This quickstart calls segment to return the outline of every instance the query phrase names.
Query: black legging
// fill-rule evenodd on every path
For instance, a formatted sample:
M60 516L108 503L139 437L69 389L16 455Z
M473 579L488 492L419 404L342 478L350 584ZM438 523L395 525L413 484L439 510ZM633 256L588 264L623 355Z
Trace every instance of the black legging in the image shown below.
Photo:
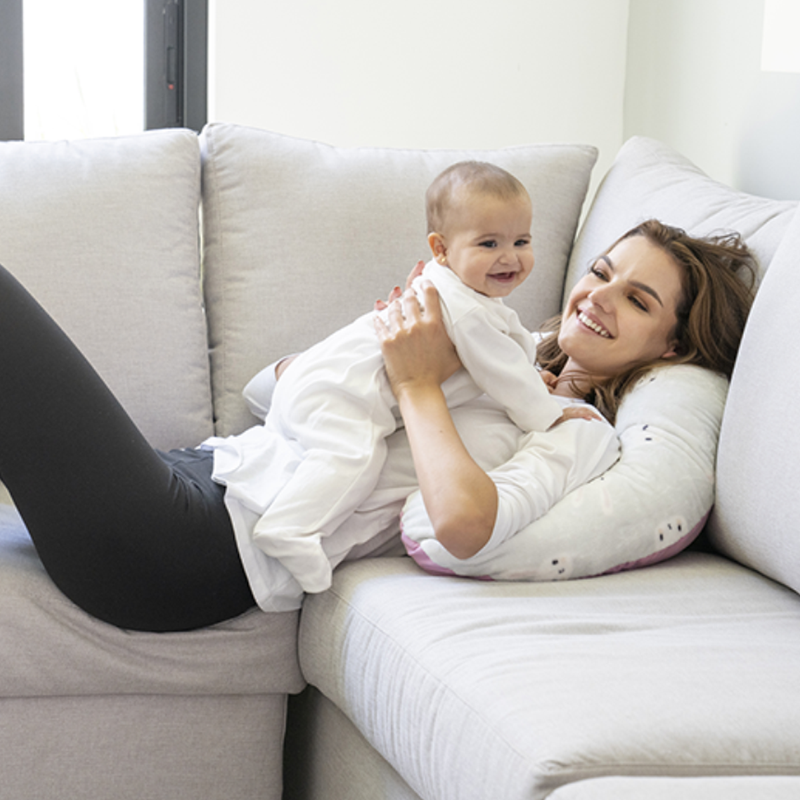
M239 557L221 488L211 480L211 454L193 451L157 452L151 447L97 373L59 327L13 276L0 266L0 477L10 491L48 574L65 595L93 616L125 629L172 631L203 627L238 615L255 605Z

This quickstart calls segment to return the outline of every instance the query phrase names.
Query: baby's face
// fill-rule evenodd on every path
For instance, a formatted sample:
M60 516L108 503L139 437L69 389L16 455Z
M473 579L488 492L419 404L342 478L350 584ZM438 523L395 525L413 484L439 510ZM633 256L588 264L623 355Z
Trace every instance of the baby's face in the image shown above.
M524 281L531 272L534 262L530 231L532 219L532 209L527 196L506 200L490 197L469 195L461 200L448 216L446 233L442 235L445 250L443 263L450 267L467 286L488 297L505 297Z

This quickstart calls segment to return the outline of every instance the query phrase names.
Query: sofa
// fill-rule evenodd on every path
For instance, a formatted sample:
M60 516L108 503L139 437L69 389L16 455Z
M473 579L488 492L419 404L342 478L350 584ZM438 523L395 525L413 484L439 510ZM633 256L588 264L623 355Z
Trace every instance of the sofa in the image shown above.
M530 190L534 211L535 273L509 301L532 330L560 310L566 293L596 253L643 218L656 217L700 235L738 229L758 255L760 287L731 384L694 368L668 368L632 393L617 417L622 457L609 473L515 536L489 580L430 575L404 554L396 525L366 539L335 572L332 589L306 598L301 611L269 615L258 610L205 630L164 635L119 630L87 616L52 587L9 497L0 513L0 798L301 798L355 800L718 798L794 798L800 796L800 547L797 536L800 435L791 421L799 383L791 337L800 235L798 203L751 196L715 182L670 147L640 136L625 143L592 199L586 197L597 152L587 145L533 145L479 152L340 148L234 125L212 124L199 135L176 129L100 141L0 144L0 261L26 284L86 353L156 448L185 447L256 424L241 397L242 386L266 363L303 348L372 306L426 253L422 194L431 178L452 161L473 157L494 161L513 171Z

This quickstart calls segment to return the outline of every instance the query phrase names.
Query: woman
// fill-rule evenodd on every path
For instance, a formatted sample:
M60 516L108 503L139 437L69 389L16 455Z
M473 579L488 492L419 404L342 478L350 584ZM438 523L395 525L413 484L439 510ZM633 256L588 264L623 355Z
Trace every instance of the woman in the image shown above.
M0 476L13 496L48 573L63 592L86 611L112 624L131 629L166 631L203 627L238 615L255 605L224 504L224 489L211 480L212 456L204 451L179 451L164 455L154 451L73 344L11 275L0 269L0 420ZM751 291L733 275L742 268L752 271L752 258L738 238L702 242L653 222L628 234L596 262L572 292L557 335L546 340L541 362L551 373L555 393L594 397L611 415L635 376L652 364L673 360L694 363L729 375L751 300ZM461 366L443 329L435 291L427 288L425 314L409 293L392 303L389 326L377 326L390 378L400 405L422 493L440 542L458 558L474 554L489 539L497 510L497 492L489 475L471 458L444 403L440 384Z

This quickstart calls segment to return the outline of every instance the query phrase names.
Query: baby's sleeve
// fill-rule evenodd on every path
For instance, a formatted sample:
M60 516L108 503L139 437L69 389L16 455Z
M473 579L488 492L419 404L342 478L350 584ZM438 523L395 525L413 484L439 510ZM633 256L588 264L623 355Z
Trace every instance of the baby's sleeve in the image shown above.
M531 336L521 328L514 337L504 323L494 320L479 307L474 312L466 315L453 323L452 338L461 362L479 388L503 406L514 423L524 432L545 431L561 416L561 407L551 395L533 362L535 358L535 347L532 336L529 348L523 345L521 336Z
M258 418L264 421L269 411L277 383L276 368L288 355L270 364L255 375L247 384L243 390L243 397L250 411Z

